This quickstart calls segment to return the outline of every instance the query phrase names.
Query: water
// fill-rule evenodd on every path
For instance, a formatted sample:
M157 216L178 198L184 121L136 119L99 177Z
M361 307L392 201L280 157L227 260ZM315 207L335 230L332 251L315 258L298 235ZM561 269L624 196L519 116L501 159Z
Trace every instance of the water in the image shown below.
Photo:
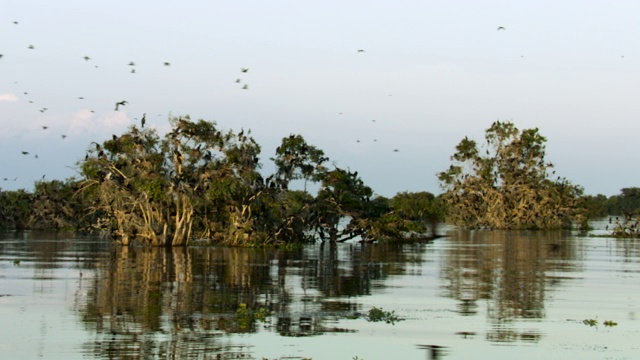
M195 247L174 249L118 248L96 238L79 238L43 233L3 234L0 238L0 358L23 359L184 359L458 359L484 358L501 359L640 359L638 305L640 301L640 241L583 236L562 232L473 232L450 230L447 237L429 243L394 245L372 244L320 244L294 250ZM367 312L376 306L403 319L393 324L367 321ZM241 303L250 311L269 310L264 322L235 314ZM582 321L593 319L597 325L591 327ZM604 326L606 320L616 321L617 326Z

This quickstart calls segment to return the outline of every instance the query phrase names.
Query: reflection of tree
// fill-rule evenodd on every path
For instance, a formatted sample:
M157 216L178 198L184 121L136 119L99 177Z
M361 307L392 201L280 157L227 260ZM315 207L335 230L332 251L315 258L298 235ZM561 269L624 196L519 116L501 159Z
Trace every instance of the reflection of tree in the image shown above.
M563 241L563 232L468 231L455 232L455 238L461 244L450 248L443 263L443 277L449 281L448 296L459 300L459 312L464 315L475 315L477 310L477 300L488 300L488 318L502 324L514 318L541 318L545 317L544 306L545 289L548 284L555 285L545 273L560 270L567 271L567 261L576 256L570 241ZM510 330L502 327L491 334L493 340L508 341L515 339L539 339L525 334L515 334ZM558 260L550 263L549 259Z
M211 353L220 354L231 352L247 355L249 350L225 343L222 334L264 331L275 331L284 336L306 336L332 332L350 331L331 325L336 317L358 310L358 305L347 299L352 296L370 294L373 282L380 288L380 281L391 275L404 274L408 265L421 263L425 244L326 244L293 250L197 247L153 248L115 247L109 256L99 262L84 302L78 306L84 323L97 337L86 344L87 352L115 357L152 357L161 354L174 357L186 352L207 350ZM246 304L246 311L253 312L263 307L270 312L265 325L250 318L239 318L237 310Z

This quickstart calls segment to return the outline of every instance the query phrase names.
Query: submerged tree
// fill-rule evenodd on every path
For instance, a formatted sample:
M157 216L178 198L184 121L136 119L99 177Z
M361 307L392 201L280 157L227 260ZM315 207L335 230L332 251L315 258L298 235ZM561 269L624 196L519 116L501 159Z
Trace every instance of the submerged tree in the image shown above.
M83 190L94 192L97 204L90 210L101 214L100 225L122 244L129 244L134 238L155 246L171 246L186 245L192 236L196 212L198 212L198 226L205 237L212 231L229 230L229 226L218 224L231 222L236 229L247 227L246 203L252 195L251 179L256 177L258 146L250 137L232 132L223 133L216 128L214 123L201 120L194 122L187 117L170 119L173 130L161 139L154 129L139 129L134 125L124 134L111 139L90 149L81 167L86 179L82 184Z
M574 223L584 224L585 218L577 205L583 189L572 184L567 179L558 177L553 180L549 177L554 175L553 164L545 160L545 146L546 138L540 135L537 128L520 131L512 123L496 121L485 133L486 145L484 151L476 142L465 137L456 147L456 152L451 158L453 162L449 169L438 174L441 185L446 192L443 197L448 209L448 220L453 224L470 228L523 229L546 229L570 227Z

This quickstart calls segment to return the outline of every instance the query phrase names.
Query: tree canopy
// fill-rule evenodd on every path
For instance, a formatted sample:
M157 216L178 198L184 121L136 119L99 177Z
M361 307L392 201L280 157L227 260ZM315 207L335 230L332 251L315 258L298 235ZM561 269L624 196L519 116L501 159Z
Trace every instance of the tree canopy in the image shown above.
M448 222L468 228L519 229L541 229L568 228L574 223L583 223L585 219L578 205L578 200L582 194L582 188L561 177L550 178L555 175L552 163L546 160L545 148L546 138L541 135L537 128L520 131L513 123L496 121L485 132L485 143L481 145L466 137L457 145L455 154L451 156L452 164L447 170L439 173L438 177L445 192L443 197L448 209Z

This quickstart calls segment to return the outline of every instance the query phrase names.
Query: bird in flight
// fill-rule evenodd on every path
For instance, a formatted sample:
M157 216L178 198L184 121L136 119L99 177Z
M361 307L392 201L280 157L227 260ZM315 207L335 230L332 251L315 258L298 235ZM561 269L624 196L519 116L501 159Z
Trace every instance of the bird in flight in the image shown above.
M49 127L47 126L42 126L42 129L45 130Z
M13 21L13 25L14 24L16 25L20 23L17 21Z
M163 62L164 66L170 66L171 65L170 62L164 62L164 64Z
M62 134L61 137L63 139L65 139L67 136L68 135Z
M247 90L248 88L248 84L246 84L241 88Z
M398 149L394 149L393 152L398 152L399 150Z
M245 73L249 71L249 68L241 68L241 72Z
M115 107L115 111L118 111L119 110L119 106L123 106L127 105L128 102L125 100L121 100L123 101L116 102Z
M132 61L127 65L131 66L135 66L135 62Z
M84 60L86 61L90 61L88 60L92 59L88 56L84 56Z
M34 49L35 48L34 45L30 45L29 44L28 49Z
M237 83L240 83L241 81L241 79L239 78L238 79L237 78L235 82Z
M499 26L497 29L498 31L502 30L506 30L503 26Z
M363 49L359 49L358 48L357 53L363 53L366 51Z
M22 151L23 156L24 155L28 155L30 153L26 151Z

